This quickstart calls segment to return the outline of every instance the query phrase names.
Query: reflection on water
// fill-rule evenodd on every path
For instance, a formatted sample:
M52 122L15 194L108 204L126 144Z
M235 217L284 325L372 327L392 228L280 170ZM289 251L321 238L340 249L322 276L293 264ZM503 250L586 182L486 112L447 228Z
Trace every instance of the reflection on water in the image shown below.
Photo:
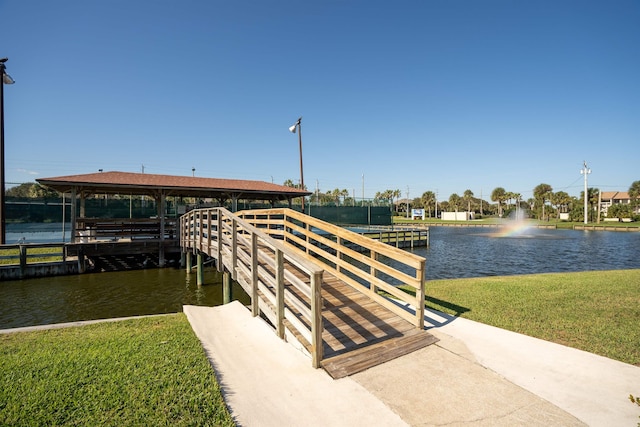
M184 304L192 305L213 306L222 304L222 275L212 268L205 268L204 281L205 285L197 287L195 273L189 275L183 270L164 268L119 272L101 273L10 281L0 284L0 300L2 304L0 311L0 329L84 320L152 314L172 313L181 311ZM244 303L249 303L248 297L238 285L234 284L233 291L234 299L238 299Z
M148 314L180 312L183 304L214 306L222 303L222 276L211 268L205 269L205 286L197 286L195 274L187 275L184 270L166 268L112 273L101 273L12 281L0 283L0 329L33 325ZM617 232L527 229L520 232L501 235L495 230L455 227L431 227L431 246L427 248L415 248L413 252L427 259L427 280L432 279L527 274L554 272L640 268L640 232ZM249 298L236 283L233 289L234 297L248 305Z

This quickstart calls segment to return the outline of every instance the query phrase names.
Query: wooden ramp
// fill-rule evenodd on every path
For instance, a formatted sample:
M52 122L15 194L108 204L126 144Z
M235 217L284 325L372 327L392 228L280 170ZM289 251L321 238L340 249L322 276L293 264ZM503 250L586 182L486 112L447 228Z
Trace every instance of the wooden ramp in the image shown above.
M345 377L404 355L437 342L437 338L426 331L418 329L412 324L333 276L326 273L322 284L323 308L322 312L324 329L323 334L324 358L320 365L335 379Z

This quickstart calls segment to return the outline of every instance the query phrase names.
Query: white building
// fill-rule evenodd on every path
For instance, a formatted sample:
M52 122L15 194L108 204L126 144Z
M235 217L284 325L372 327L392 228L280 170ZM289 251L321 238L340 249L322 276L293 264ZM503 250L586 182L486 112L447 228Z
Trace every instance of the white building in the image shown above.
M441 220L460 221L469 221L475 219L475 212L470 212L464 211L466 212L441 212Z

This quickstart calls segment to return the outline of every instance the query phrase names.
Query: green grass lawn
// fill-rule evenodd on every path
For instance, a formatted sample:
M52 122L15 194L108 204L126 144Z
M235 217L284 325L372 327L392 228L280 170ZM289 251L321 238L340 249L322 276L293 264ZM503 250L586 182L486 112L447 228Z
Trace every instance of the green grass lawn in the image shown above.
M234 426L233 421L226 407L213 371L184 314L176 314L61 329L0 335L0 425L104 425L108 426L145 425ZM426 285L427 307L491 325L581 349L632 364L640 365L640 269L635 270L529 275L428 281Z
M544 274L428 281L426 285L426 307L476 321L587 351L632 364L640 365L640 270L626 270Z
M0 425L43 425L159 426L164 425L213 426L234 426L233 421L226 407L213 371L184 314L171 315L53 330L0 335Z

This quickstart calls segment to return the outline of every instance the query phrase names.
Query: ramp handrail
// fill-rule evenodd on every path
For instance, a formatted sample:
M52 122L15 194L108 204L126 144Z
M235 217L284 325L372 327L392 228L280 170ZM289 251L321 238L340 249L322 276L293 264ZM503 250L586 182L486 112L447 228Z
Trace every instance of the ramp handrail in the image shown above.
M192 210L180 217L180 244L183 249L198 250L211 256L216 259L219 270L226 269L235 281L239 283L251 298L252 314L257 317L262 312L274 326L279 337L285 339L288 327L301 342L309 347L314 367L319 367L323 356L323 347L322 336L323 329L321 308L322 302L321 288L323 269L303 257L301 253L254 226L249 222L221 207Z
M286 208L281 209L248 210L237 213L241 218L267 233L304 252L306 258L322 266L336 276L359 291L364 292L379 303L410 322L420 329L424 328L424 284L426 259L343 228ZM398 300L411 305L415 308L415 316L399 304ZM403 291L398 285L410 286L415 296ZM381 295L379 290L393 297L391 298Z

